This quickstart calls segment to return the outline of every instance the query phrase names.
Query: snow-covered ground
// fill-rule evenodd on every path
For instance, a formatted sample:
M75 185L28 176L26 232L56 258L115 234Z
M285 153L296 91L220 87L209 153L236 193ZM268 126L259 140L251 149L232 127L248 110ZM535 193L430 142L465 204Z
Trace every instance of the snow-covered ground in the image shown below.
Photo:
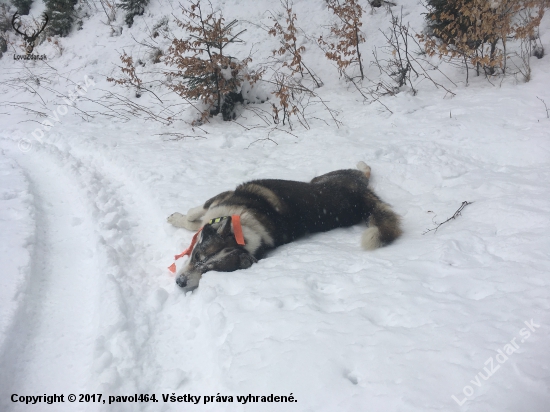
M453 68L446 69L457 83L454 99L424 82L417 96L404 92L384 100L393 115L376 104L369 105L338 76L313 43L306 42L310 64L326 84L318 92L339 115L340 127L313 119L310 128L270 134L263 128L246 128L215 118L204 129L203 137L170 140L161 133L193 133L183 120L168 126L135 118L127 122L99 115L89 118L80 111L100 110L84 99L71 108L60 95L88 80L83 96L96 100L109 89L133 95L105 81L114 74L123 49L137 57L147 52L134 39L144 40L147 27L165 16L179 15L177 2L152 2L144 16L112 38L102 10L91 9L82 29L61 40L63 54L46 42L35 49L49 56L48 63L13 61L8 53L0 62L0 411L165 411L194 409L208 411L550 411L550 277L550 122L540 97L550 105L550 57L532 61L532 80L525 84L510 77L495 86L475 76L466 88L463 73ZM305 238L276 250L249 269L232 273L206 273L197 291L184 295L166 268L189 243L193 234L166 224L168 214L185 211L249 178L307 179L340 168L351 168L361 159L373 167L372 187L403 217L404 235L393 245L369 253L358 246L363 227L341 229ZM212 3L248 28L242 38L255 45L255 62L267 57L277 42L254 24L270 22L265 11L278 9L274 2L229 0ZM322 1L294 0L299 24L313 39L322 33L331 18ZM365 15L363 54L366 64L389 19L382 9ZM33 396L64 394L65 403L28 405L10 400L12 395ZM237 395L293 395L293 403L242 403ZM124 396L155 393L158 402L108 404L108 396ZM400 1L411 24L422 27L421 4ZM101 394L107 403L67 402L68 394ZM162 400L162 395L201 396L196 406ZM460 217L423 236L423 232L453 215L464 200L470 202ZM50 114L52 126L43 127L41 118L8 102ZM550 50L550 20L547 15L541 27L542 43ZM248 126L259 123L249 112L239 121ZM233 402L217 402L216 395L233 396ZM36 0L31 14L44 8ZM138 103L154 102L146 93Z

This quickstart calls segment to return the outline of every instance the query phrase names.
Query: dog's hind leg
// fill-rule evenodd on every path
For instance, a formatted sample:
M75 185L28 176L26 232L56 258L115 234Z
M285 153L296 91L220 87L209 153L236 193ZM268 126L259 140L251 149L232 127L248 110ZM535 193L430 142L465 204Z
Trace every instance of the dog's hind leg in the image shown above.
M361 161L357 163L357 169L364 173L367 179L370 179L371 172L371 168L365 162Z
M349 185L358 184L362 185L364 184L368 185L369 180L371 173L371 167L361 161L357 165L358 170L352 169L348 169L333 171L317 177L311 180L311 184L323 184L331 182L337 182L340 184L345 184Z
M203 207L205 211L212 207L217 205L228 198L229 197L235 192L233 191L227 191L217 195L206 201Z

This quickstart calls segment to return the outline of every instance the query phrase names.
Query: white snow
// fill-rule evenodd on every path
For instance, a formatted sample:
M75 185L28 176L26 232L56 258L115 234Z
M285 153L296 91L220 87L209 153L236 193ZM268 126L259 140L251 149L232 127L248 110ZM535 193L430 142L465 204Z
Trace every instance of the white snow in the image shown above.
M30 274L31 257L34 250L34 219L33 198L30 192L29 183L19 165L2 151L0 151L0 209L2 213L0 217L0 231L3 241L0 250L0 256L4 273L0 279L0 299L2 303L0 321L0 336L2 343L9 334L10 320L16 316L19 301L23 299Z
M0 411L174 411L178 410L231 411L549 411L550 399L549 341L550 337L550 198L550 122L540 98L550 104L550 58L532 59L532 80L526 84L509 77L494 85L471 74L469 87L460 69L441 66L457 83L454 99L425 82L415 97L406 91L384 100L393 115L376 103L368 104L342 80L314 43L305 39L306 59L325 84L318 92L338 114L343 126L335 127L326 111L314 109L319 120L312 120L310 129L269 133L248 110L238 121L249 129L216 118L203 127L207 135L185 123L195 115L188 109L170 126L132 117L127 122L97 113L108 111L91 102L111 90L158 111L160 103L148 92L140 98L106 81L106 76L118 76L119 55L124 49L138 59L150 51L136 42L148 39L148 29L167 15L171 30L181 36L170 13L179 16L178 1L152 2L142 17L136 16L134 27L113 38L100 5L92 2L82 29L61 40L62 53L47 41L34 50L48 55L47 63L14 61L9 51L0 62ZM250 178L275 178L303 180L340 168L353 168L360 160L372 167L372 186L403 218L404 235L393 245L369 252L361 250L361 226L311 236L279 248L246 271L205 274L197 291L184 295L167 269L175 255L187 247L193 234L166 224L167 215L186 211ZM253 46L255 64L267 59L278 43L257 25L269 23L268 12L279 7L275 2L212 1L231 19L241 19L247 45L237 47L235 53L244 58ZM332 19L323 2L294 0L299 26L314 40ZM364 16L363 58L367 65L389 19L382 9ZM68 394L114 395L155 394L158 403L68 403ZM12 394L35 395L65 394L65 403L27 405L10 401ZM236 395L294 395L295 403L238 403ZM415 2L398 1L414 28L421 29L423 7ZM162 395L202 396L197 406L163 401ZM453 215L463 201L471 201L460 217L423 236L423 232ZM546 16L541 27L542 43L550 51L550 19ZM63 100L87 79L74 108ZM153 85L156 94L171 105L180 101ZM181 133L198 137L173 140L161 133ZM163 69L147 62L145 68L161 78ZM233 402L216 402L216 394L235 397ZM38 14L44 6L36 0L30 14ZM169 41L160 36L157 43L165 49ZM123 25L123 13L119 11L116 25ZM51 116L41 117L21 106Z

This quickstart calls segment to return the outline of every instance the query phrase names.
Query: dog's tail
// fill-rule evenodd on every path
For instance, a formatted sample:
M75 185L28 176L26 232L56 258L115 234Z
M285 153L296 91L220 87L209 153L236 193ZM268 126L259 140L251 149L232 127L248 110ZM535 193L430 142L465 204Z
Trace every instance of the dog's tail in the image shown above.
M400 218L388 205L380 201L375 204L375 205L368 222L368 228L362 233L361 244L365 250L371 250L391 243L401 235L402 231L400 225Z
M369 189L366 195L366 200L372 210L368 220L368 228L363 232L361 240L361 246L366 250L370 250L390 244L402 234L400 222L400 217L393 211L389 205L380 200L376 194ZM371 168L363 162L359 162L357 168L363 172L367 178L370 178Z

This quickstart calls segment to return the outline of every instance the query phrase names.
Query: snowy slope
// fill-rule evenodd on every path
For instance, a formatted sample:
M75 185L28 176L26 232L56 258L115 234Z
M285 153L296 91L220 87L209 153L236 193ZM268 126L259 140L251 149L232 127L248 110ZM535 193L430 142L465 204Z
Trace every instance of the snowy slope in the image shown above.
M550 399L548 343L550 336L550 241L546 233L550 223L550 121L538 96L550 104L549 59L533 60L533 79L525 84L510 78L495 86L475 77L466 88L462 72L448 68L457 81L454 99L425 83L416 97L405 92L384 101L394 114L375 104L369 105L342 81L314 43L306 42L310 64L326 85L318 91L340 115L341 128L314 120L308 129L272 133L268 141L265 128L245 128L216 119L204 127L209 135L174 141L159 133L193 133L183 120L169 126L134 118L127 122L97 114L92 119L82 112L102 111L90 101L115 88L105 78L117 73L121 50L143 57L148 50L134 41L147 39L147 28L165 16L178 15L177 2L153 2L143 17L137 17L133 27L112 38L101 9L90 8L83 29L62 40L62 55L48 42L36 48L49 56L48 65L0 59L1 103L21 102L52 117L49 128L39 125L44 119L11 104L0 109L0 411L171 411L195 408L206 411L549 411ZM193 234L166 224L166 217L175 211L182 212L250 178L308 179L335 169L353 167L361 159L373 168L372 188L403 217L404 236L393 245L369 253L359 249L361 227L331 231L280 247L247 271L205 274L197 291L184 295L166 269L173 257L188 245ZM216 1L228 17L242 19L248 44L237 51L244 57L254 43L254 62L265 60L277 43L256 25L269 22L267 10L276 10L274 2ZM27 405L10 401L11 395L56 394L119 395L156 394L157 403L73 403ZM299 25L314 39L332 19L321 1L294 1ZM367 64L389 18L381 9L364 17L366 38L362 53ZM295 403L238 403L236 395L294 395ZM406 16L416 28L422 27L421 5L401 1ZM203 396L196 406L162 401L162 394ZM451 216L464 200L472 202L461 215L434 233L421 234ZM88 79L75 108L67 106L63 96ZM546 17L541 28L542 43L550 50L550 20ZM245 112L244 125L252 126L259 121ZM146 93L138 102L153 105L156 100ZM216 395L234 396L233 402L216 402ZM160 97L172 103L178 100L167 94ZM115 89L133 99L131 91ZM187 111L180 119L193 118Z

